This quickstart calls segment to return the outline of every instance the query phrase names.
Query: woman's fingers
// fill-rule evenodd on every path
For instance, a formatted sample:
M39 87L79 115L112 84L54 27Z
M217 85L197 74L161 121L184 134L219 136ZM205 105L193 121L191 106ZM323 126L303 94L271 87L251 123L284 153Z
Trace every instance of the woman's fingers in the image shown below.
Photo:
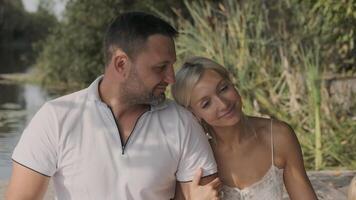
M196 172L193 178L193 182L192 180L193 185L198 186L200 184L201 176L202 178L202 173L203 173L201 168L199 168Z
M216 178L211 182L209 184L213 186L213 188L220 188L222 184L222 183L218 177Z
M203 170L200 168L199 168L194 175L192 182L194 194L192 199L200 199L219 200L219 191L221 187L222 183L219 178L215 178L214 180L209 183L204 185L200 185L200 182L203 175Z

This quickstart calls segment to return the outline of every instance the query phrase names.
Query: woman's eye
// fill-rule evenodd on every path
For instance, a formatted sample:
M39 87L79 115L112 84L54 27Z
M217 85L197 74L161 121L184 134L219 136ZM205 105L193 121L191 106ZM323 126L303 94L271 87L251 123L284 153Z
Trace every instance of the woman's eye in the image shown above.
M210 102L208 101L204 101L206 102L203 102L201 107L204 109L208 107L210 104Z
M221 92L227 90L228 89L228 85L224 85L224 86L220 88L220 90Z

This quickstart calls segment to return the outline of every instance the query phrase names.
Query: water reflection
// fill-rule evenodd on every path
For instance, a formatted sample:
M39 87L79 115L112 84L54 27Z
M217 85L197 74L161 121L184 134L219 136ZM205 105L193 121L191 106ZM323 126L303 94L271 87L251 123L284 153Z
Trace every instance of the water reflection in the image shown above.
M4 84L0 84L0 179L4 180L9 178L11 173L11 156L12 152L20 137L22 132L25 127L42 104L50 98L47 92L40 87L36 85L24 84L26 85Z

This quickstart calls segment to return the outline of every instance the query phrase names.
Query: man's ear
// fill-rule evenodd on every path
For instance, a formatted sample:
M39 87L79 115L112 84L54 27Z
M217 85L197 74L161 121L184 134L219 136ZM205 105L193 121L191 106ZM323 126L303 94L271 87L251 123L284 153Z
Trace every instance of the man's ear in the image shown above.
M120 75L124 77L128 76L129 72L129 69L130 61L126 53L119 49L117 49L114 54L112 59L114 70Z

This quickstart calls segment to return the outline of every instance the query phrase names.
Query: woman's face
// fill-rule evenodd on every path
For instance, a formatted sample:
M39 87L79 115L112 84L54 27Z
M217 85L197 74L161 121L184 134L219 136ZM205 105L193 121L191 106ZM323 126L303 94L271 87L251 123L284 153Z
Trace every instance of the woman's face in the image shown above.
M213 127L218 127L231 126L236 124L240 119L242 115L242 105L241 98L237 91L234 87L229 81L222 78L218 73L213 70L206 70L199 81L195 86L192 91L190 106L192 111L198 118L202 119L206 122Z

